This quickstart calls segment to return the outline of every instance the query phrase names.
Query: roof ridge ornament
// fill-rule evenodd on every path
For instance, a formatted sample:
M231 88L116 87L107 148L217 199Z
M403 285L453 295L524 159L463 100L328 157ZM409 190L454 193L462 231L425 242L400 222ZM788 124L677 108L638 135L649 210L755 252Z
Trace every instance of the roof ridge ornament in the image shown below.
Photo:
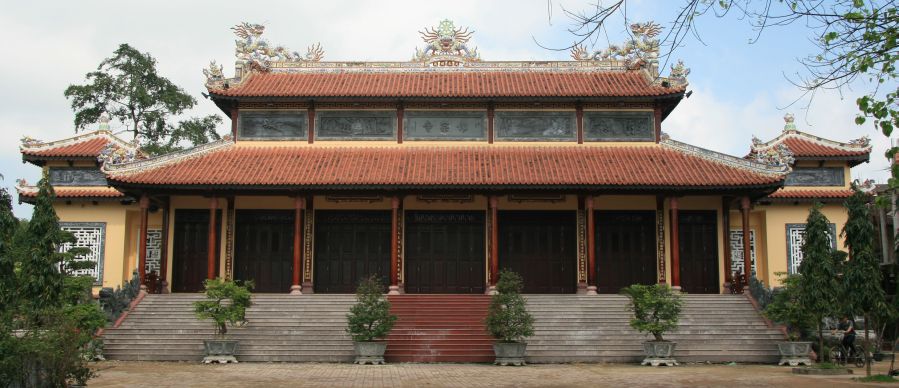
M797 131L797 128L795 124L795 119L793 114L788 112L783 118L785 122L785 123L783 131L786 132L793 131Z
M850 140L847 144L851 147L860 148L869 148L871 145L871 141L868 135L863 135L862 137L855 139Z
M688 84L687 77L690 73L690 68L686 67L682 59L678 59L678 61L670 66L671 71L668 78L669 82L679 86Z
M662 28L659 24L652 21L641 23L634 23L630 25L632 37L624 42L621 46L611 45L603 50L596 50L591 54L583 44L574 44L571 49L571 58L577 61L611 61L615 60L624 61L628 69L654 68L658 63L660 44L658 37Z
M21 148L31 148L40 146L44 144L44 142L35 138L28 136L23 136L20 140L21 144Z
M775 166L791 166L795 161L794 153L791 151L787 145L783 143L781 143L762 151L756 152L753 156L757 162Z
M426 28L419 33L426 44L423 48L417 48L412 60L416 62L425 62L432 66L439 67L449 67L462 66L466 63L480 61L480 57L476 47L470 49L467 44L475 30L470 32L468 28L456 28L452 20L444 19L439 24L437 28Z
M231 28L237 36L235 52L238 67L246 66L262 71L267 71L272 67L272 63L279 62L285 63L296 62L320 62L324 56L324 51L318 43L308 47L304 56L281 45L270 45L268 41L261 37L265 29L265 25L243 22Z

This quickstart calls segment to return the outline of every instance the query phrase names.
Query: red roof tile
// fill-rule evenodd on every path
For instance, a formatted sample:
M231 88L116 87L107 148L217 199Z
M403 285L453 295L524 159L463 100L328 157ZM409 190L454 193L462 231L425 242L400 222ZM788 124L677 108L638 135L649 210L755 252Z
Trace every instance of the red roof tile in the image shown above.
M57 198L108 198L125 197L124 194L112 187L54 187L55 194ZM36 188L32 188L20 188L19 193L22 197L31 198L36 197L38 192Z
M96 158L111 140L104 137L95 137L81 141L77 141L73 143L69 143L55 147L40 148L34 149L24 148L20 151L25 155L41 157L68 157L91 158Z
M401 72L379 73L353 72L323 73L254 73L241 84L227 89L211 89L212 93L222 96L249 97L258 96L287 97L414 97L437 98L472 97L582 97L659 96L676 94L684 91L684 86L666 87L652 83L644 73L637 71L552 72L548 71L464 71L436 72Z
M342 147L308 146L270 147L229 145L183 158L153 160L107 169L109 182L151 185L297 186L314 187L371 185L380 186L524 186L675 187L767 186L780 184L783 174L760 171L685 152L671 146L654 144L647 146L423 146Z
M797 137L786 137L783 142L793 153L795 157L843 157L862 156L867 157L870 152L870 148L866 148L848 149L836 146L832 147L810 140Z
M816 198L827 199L837 199L850 197L853 193L853 190L842 188L840 189L781 189L768 196L768 198L781 199L812 199Z

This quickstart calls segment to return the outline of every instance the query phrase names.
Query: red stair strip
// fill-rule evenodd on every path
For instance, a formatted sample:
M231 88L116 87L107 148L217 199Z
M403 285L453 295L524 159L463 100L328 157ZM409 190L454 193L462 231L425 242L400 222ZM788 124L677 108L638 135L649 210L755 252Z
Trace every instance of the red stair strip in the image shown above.
M490 299L487 295L397 295L388 297L391 303L391 312L399 317L397 322L387 339L388 344L385 357L388 362L493 362L495 357L492 346L495 341L488 334L484 323Z

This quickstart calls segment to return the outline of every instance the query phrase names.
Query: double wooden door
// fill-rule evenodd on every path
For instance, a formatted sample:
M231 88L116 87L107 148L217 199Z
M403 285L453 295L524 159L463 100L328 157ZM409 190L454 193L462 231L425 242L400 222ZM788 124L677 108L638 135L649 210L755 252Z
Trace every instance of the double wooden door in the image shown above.
M683 211L679 211L679 251L681 287L686 293L720 293L718 268L717 215L715 211Z
M483 293L485 289L485 268L486 264L485 247L485 215L484 211L458 212L415 211L406 211L405 245L405 269L404 284L406 293Z
M596 211L595 243L596 267L596 277L599 291L605 293L618 293L621 288L634 284L657 284L656 211Z
M576 289L577 258L576 211L498 211L499 261L500 269L510 269L520 274L524 281L524 293L574 293Z
M374 274L379 277L385 285L389 284L390 265L391 227L391 211L335 210L315 210L314 291L324 293L354 293L360 279Z
M255 285L254 292L271 293L287 293L291 286L293 267L293 243L294 221L295 216L293 210L237 210L235 220L234 271L234 278L240 280L252 280Z
M174 227L172 273L172 292L196 292L204 290L203 281L207 278L208 264L209 221L210 211L201 209L176 209ZM216 238L221 237L221 210L216 210ZM219 267L219 260L220 244L216 243L216 271Z

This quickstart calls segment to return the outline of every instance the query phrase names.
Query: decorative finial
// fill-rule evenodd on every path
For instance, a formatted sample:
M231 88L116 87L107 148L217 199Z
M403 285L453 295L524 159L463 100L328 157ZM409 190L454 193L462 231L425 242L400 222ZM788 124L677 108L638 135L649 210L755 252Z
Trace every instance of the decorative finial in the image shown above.
M665 141L670 139L670 137L666 132L662 131L660 133L660 140Z
M203 69L203 73L206 78L206 85L215 87L220 86L224 80L223 69L223 65L217 65L216 60L211 60L207 69Z
M16 179L16 183L18 187L23 188L30 186L26 179L22 178L18 179Z
M856 139L850 140L848 144L852 147L859 148L869 148L871 144L870 138L866 135Z
M761 150L755 153L755 158L757 162L775 166L790 166L796 161L793 153L784 143L780 143L766 150Z
M751 138L752 144L755 147L761 146L762 142L759 138L754 135L752 135L752 140Z
M796 130L796 126L794 122L794 115L791 113L786 113L784 117L785 124L784 129L784 131L794 131Z
M33 138L29 136L24 136L20 139L21 145L24 148L29 148L38 146L43 144L43 142L37 139Z
M109 131L110 128L109 123L111 119L110 114L109 116L108 112L105 111L100 114L98 121L99 123L99 130L104 131Z
M137 159L138 155L136 148L126 147L122 147L110 142L104 148L97 157L97 160L105 164L119 164L133 161Z
M437 28L427 28L419 32L426 45L423 49L417 49L412 61L427 62L434 66L461 66L468 62L478 62L480 58L476 48L469 48L467 44L474 32L467 29L456 28L451 20L445 19L440 22Z
M671 71L669 76L669 80L673 83L679 85L687 85L687 77L690 73L690 69L685 66L683 60L679 59L676 64L671 65Z
M261 37L265 29L265 25L244 22L231 28L240 39L236 40L235 54L239 65L247 65L254 69L269 71L272 62L318 62L323 58L324 52L319 44L308 47L306 55L301 55L295 51L289 51L286 47L279 45L271 45Z
M854 184L860 191L867 193L871 193L875 190L876 186L876 181L873 179L867 179L862 182L858 180L855 181Z
M591 55L583 45L573 45L571 52L572 59L580 61L592 61L615 60L624 61L627 68L632 69L650 67L658 63L660 43L657 37L661 31L661 26L653 21L642 23L636 23L629 25L634 38L626 40L621 46L611 45L606 49L594 51Z

